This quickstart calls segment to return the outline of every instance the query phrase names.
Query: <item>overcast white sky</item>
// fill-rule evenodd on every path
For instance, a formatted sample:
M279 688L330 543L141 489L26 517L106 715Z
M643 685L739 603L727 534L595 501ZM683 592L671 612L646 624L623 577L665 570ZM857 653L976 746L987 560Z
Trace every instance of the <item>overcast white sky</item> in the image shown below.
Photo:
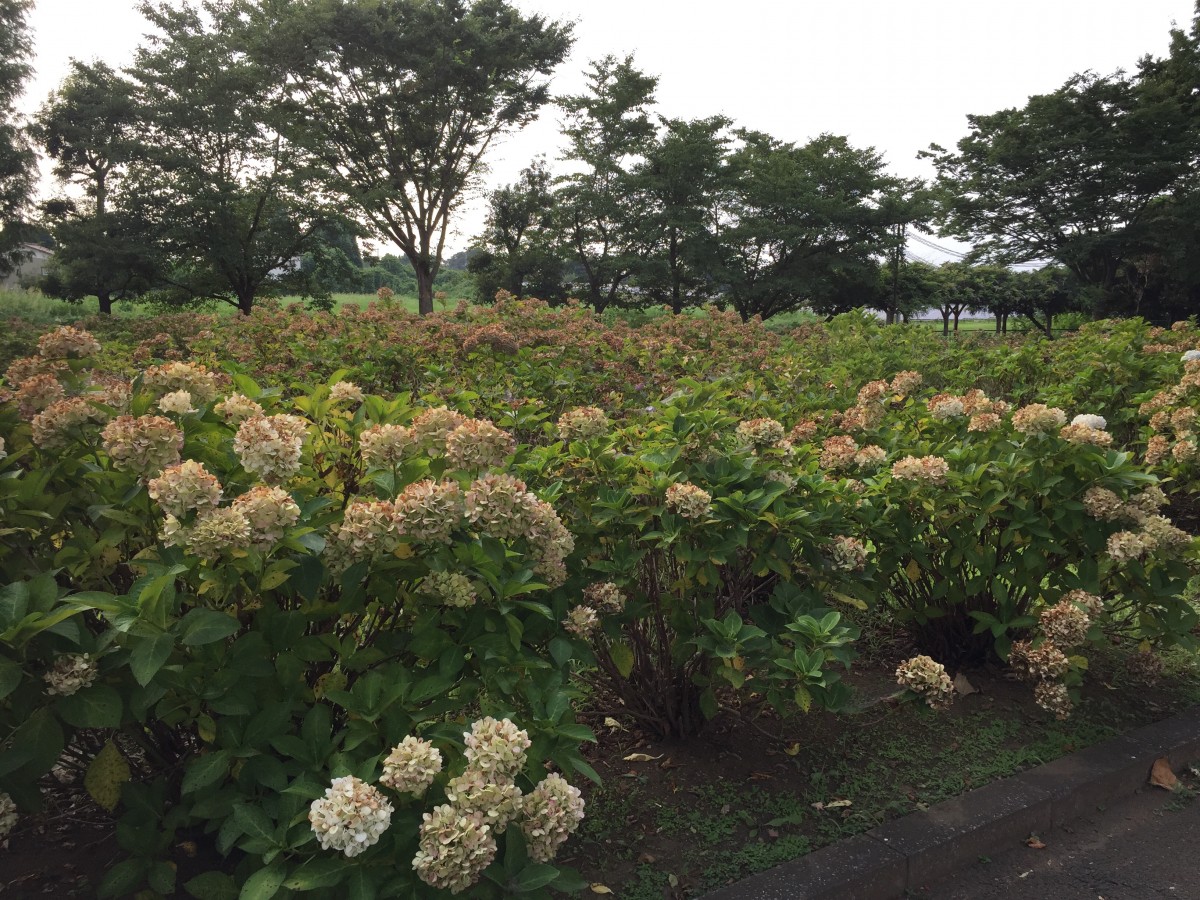
M1131 70L1143 54L1165 54L1172 23L1188 28L1195 9L1190 0L752 0L514 0L522 10L577 22L575 51L553 81L556 93L581 92L587 61L608 54L633 53L640 68L659 77L658 111L669 117L703 117L719 113L784 140L802 142L825 131L848 135L854 145L878 147L897 174L928 176L928 166L914 157L932 141L950 146L966 133L965 115L1021 105L1030 94L1052 91L1077 71ZM32 19L36 44L36 74L29 84L23 106L32 112L63 76L69 57L100 58L118 67L128 63L145 27L133 0L37 0ZM553 159L560 148L556 114L549 109L539 121L492 152L489 186L510 182L540 152ZM475 201L462 210L451 249L463 249L482 224L482 203Z

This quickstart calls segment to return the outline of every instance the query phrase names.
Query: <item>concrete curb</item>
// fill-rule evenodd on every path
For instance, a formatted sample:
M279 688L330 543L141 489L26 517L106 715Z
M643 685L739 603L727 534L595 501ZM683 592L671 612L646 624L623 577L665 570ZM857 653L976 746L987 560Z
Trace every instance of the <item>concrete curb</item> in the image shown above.
M926 886L991 854L1020 845L1032 833L1041 834L1139 790L1147 784L1152 763L1164 754L1176 770L1200 758L1200 705L1177 716L991 784L829 846L705 895L704 900L889 900Z

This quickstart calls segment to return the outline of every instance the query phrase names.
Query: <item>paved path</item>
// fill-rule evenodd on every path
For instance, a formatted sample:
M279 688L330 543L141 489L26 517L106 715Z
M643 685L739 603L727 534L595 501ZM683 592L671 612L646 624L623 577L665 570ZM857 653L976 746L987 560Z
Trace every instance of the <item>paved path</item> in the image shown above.
M1200 799L1187 800L1158 789L1148 789L1101 812L1077 820L1070 826L1040 837L1047 846L1039 850L1021 846L995 856L989 862L977 864L915 896L927 900L1153 900L1157 898L1200 899Z

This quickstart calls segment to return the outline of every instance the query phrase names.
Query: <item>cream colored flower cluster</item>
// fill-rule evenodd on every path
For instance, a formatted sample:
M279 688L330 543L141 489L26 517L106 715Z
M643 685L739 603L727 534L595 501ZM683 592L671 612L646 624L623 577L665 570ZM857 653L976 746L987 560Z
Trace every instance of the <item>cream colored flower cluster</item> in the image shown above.
M908 370L897 373L890 382L890 391L894 394L902 396L906 396L911 394L920 388L923 382L923 377L919 372Z
M489 716L473 722L470 732L464 732L465 754L469 767L512 777L524 767L527 749L532 745L527 732L519 728L508 718L498 720Z
M834 569L841 571L859 571L865 567L867 559L865 547L861 540L848 536L840 535L834 537L833 541L829 547L829 556Z
M69 370L69 366L65 361L48 359L40 355L30 357L21 357L13 360L5 371L5 380L9 385L19 387L26 381L38 375L49 375L54 377Z
M943 665L924 655L918 655L902 663L896 671L896 677L899 684L922 697L931 708L937 709L946 708L953 704L955 693L954 686Z
M565 630L584 640L590 639L600 628L600 618L594 609L586 605L577 605L570 610L562 623Z
M863 470L872 471L882 467L886 461L887 453L881 446L871 444L863 446L854 454L853 461L856 467Z
M399 793L407 793L417 797L422 796L443 768L443 759L439 750L428 741L409 734L396 746L384 760L380 783Z
M522 792L512 779L515 772L508 776L485 772L479 768L469 767L459 775L449 780L446 787L446 796L451 805L466 814L481 814L493 833L502 833L510 822L522 812Z
M891 471L893 478L901 480L912 480L941 485L945 483L949 470L948 464L943 458L935 456L927 456L919 458L909 455L893 464Z
M1067 673L1070 665L1068 658L1057 646L1047 640L1035 646L1029 641L1017 641L1012 644L1009 657L1009 663L1016 672L1024 678L1031 681L1042 681L1060 679Z
M819 429L820 423L814 420L805 420L796 424L789 433L788 438L792 444L803 444L811 441Z
M858 392L856 398L858 406L877 405L885 403L891 390L889 382L882 380L876 380L867 383Z
M325 796L312 802L308 817L313 831L323 849L334 849L350 857L356 856L375 844L390 825L393 807L384 795L377 789L354 776L344 776L333 779L331 786L325 790Z
M825 439L822 444L822 451L817 462L821 468L834 471L848 467L855 461L859 448L854 438L848 435L836 435Z
M743 445L755 448L764 448L774 446L783 441L785 432L783 425L776 420L769 418L757 418L740 422L736 428L735 432L738 442Z
M183 415L198 412L193 405L193 399L191 393L186 390L177 390L162 395L157 402L158 409L165 413L175 415Z
M467 418L444 407L427 409L415 418L410 427L376 423L359 436L360 455L368 467L377 468L393 467L409 456L421 453L433 456L445 456L450 469L462 471L478 471L501 466L512 451L514 444L512 436L486 420Z
M66 654L56 658L50 670L45 673L43 677L47 685L47 694L69 696L92 684L98 675L98 670L95 662L91 660L88 654Z
M289 415L255 416L243 421L236 432L233 447L244 469L268 483L282 482L294 476L300 467L302 446L307 432L307 422L300 417Z
M364 560L377 560L392 554L398 547L399 541L394 522L394 505L389 501L354 499L347 505L340 523L333 526L324 553L328 564L333 571L340 571L352 564Z
M330 399L334 404L345 403L362 403L365 398L363 392L359 386L349 381L339 381L333 385L330 391Z
M264 411L261 405L242 394L236 392L214 406L214 410L228 423L239 423L247 419L263 416Z
M938 394L928 401L927 407L932 417L937 420L947 420L961 417L965 415L965 407L962 399L956 396L945 394Z
M183 391L189 395L189 401L206 404L217 398L219 391L219 383L218 376L203 365L179 361L148 367L142 374L143 386L161 398L163 395Z
M587 441L605 436L610 430L610 422L603 410L591 406L574 408L563 413L556 422L559 435L566 441Z
M191 527L183 527L169 515L164 526L164 542L184 545L194 556L211 561L220 558L223 554L244 549L252 543L252 533L250 524L243 512L234 506L212 509L199 516Z
M64 387L53 373L34 374L20 382L12 398L17 403L19 412L24 419L31 419L38 413L47 409L67 396Z
M1026 435L1049 434L1061 429L1066 424L1066 416L1064 411L1058 408L1053 408L1037 402L1020 408L1013 414L1012 421L1014 429Z
M386 468L398 465L415 446L415 440L410 430L403 426L387 424L377 424L370 427L360 434L359 439L360 454L365 464L370 468Z
M204 512L215 508L219 505L222 495L222 487L218 479L206 469L202 463L190 459L167 468L157 477L148 482L148 495L155 500L167 515L182 519L190 511Z
M39 337L38 352L41 357L49 359L61 359L90 357L100 352L102 346L89 332L69 326L61 326Z
M180 462L180 453L183 443L183 434L175 424L168 419L157 416L146 416L136 417L124 415L110 421L102 432L103 445L115 469L136 473L145 479L156 475L164 469Z
M425 410L415 417L410 427L415 444L431 455L444 453L446 440L449 433L467 421L467 417L445 407L434 407Z
M461 573L445 572L432 572L423 579L419 588L421 592L434 598L446 606L458 608L466 608L475 604L477 596L474 586L470 579Z
M1135 519L1141 527L1138 531L1120 531L1109 536L1106 549L1109 556L1119 565L1134 560L1143 560L1152 553L1172 554L1180 551L1190 545L1193 539L1191 535L1178 528L1165 516L1149 514L1146 508L1152 500L1140 507L1133 503L1123 505L1128 518L1140 512L1141 517Z
M1034 695L1035 701L1039 707L1055 715L1056 719L1063 720L1069 718L1073 705L1066 685L1060 681L1041 681L1034 687Z
M450 543L455 530L470 526L499 539L512 540L524 538L535 561L534 570L556 586L565 580L565 558L574 550L574 540L550 505L527 490L525 483L506 474L488 474L476 479L464 493L456 482L427 480L407 485L394 502L355 500L348 505L341 523L333 527L325 552L330 566L338 571L359 560L379 560L396 551L402 536L420 544Z
M6 839L16 825L19 817L16 805L9 794L5 792L0 794L0 840Z
M1068 602L1076 605L1086 612L1091 619L1097 619L1103 611L1103 600L1098 596L1080 589L1074 589L1063 595L1061 601Z
M87 425L104 423L107 419L107 414L94 406L84 396L75 396L56 401L43 411L34 416L31 423L32 440L35 445L44 450L61 449L69 445L74 437Z
M526 539L536 560L534 570L549 586L556 587L566 582L567 574L565 561L575 548L574 537L567 529L551 505L539 499L531 512Z
M488 420L469 419L447 433L445 444L445 454L448 465L457 471L478 471L502 466L513 449L515 442L509 433L498 428Z
M1089 614L1085 609L1070 599L1065 597L1056 604L1040 612L1039 621L1042 632L1050 643L1061 648L1071 648L1079 646L1086 641L1091 622Z
M583 599L585 604L600 612L615 614L622 612L626 602L626 597L616 584L612 582L598 582L588 585L583 592Z
M584 818L584 802L579 789L571 785L558 773L550 773L525 799L520 827L525 837L530 858L537 862L546 863L553 859L558 849L577 828Z
M287 530L296 524L300 516L300 508L292 497L283 489L273 486L258 485L235 499L232 505L248 522L251 533L251 543L261 550L272 546L283 538Z
M424 814L420 832L420 844L412 864L418 876L431 887L448 890L454 894L460 893L475 884L483 872L495 859L497 844L484 815L478 812L468 813L450 804L443 804Z
M688 482L670 484L666 491L665 498L666 508L687 519L700 519L707 518L711 512L712 498L710 493Z
M495 838L522 809L522 795L514 780L526 762L526 752L531 745L528 734L509 720L486 717L473 723L470 732L464 733L466 770L447 785L447 797L451 802L424 814L420 834L420 847L413 861L413 868L426 884L458 893L475 883L494 858L496 851Z
M393 524L397 534L409 536L414 542L426 544L451 543L453 531L461 527L466 507L463 493L457 482L424 480L407 485L393 502Z
M840 425L844 430L853 432L870 430L879 426L884 418L885 406L883 402L860 403L851 407L841 414L839 418Z

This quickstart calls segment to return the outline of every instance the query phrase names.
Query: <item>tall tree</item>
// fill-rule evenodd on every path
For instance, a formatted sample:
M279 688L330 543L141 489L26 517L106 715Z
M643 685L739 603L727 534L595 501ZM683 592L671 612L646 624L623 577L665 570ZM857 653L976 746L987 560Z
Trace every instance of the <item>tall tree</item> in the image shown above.
M304 269L301 259L319 245L324 228L337 219L333 199L322 189L305 153L285 139L280 130L282 86L277 73L244 51L246 8L239 0L203 0L199 5L145 2L141 9L158 32L138 52L132 74L141 110L140 145L130 168L130 206L162 256L163 298L173 303L199 298L219 299L249 313L257 296L310 289L312 272Z
M478 299L488 303L500 289L518 296L529 294L548 301L561 300L563 266L555 251L552 223L555 200L552 193L552 178L544 161L539 159L521 172L517 182L497 188L489 196L487 217L481 241L485 249L469 261L468 266L476 279Z
M1107 291L1118 289L1124 256L1129 246L1141 239L1154 202L1194 175L1196 158L1195 123L1197 101L1168 92L1151 96L1135 80L1120 73L1103 77L1088 73L1074 76L1053 93L1031 97L1025 107L968 117L971 131L951 152L935 145L926 154L936 165L942 204L941 232L976 242L976 257L1003 264L1052 259L1067 267L1081 281Z
M895 189L895 181L884 173L882 157L873 149L854 149L843 136L823 135L802 146L780 142L761 132L739 131L742 146L730 157L729 200L719 236L723 275L730 301L745 320L756 315L765 318L806 306L825 315L863 303L875 305L878 280L878 257L888 245L890 220L881 208L880 197Z
M85 63L72 59L68 76L42 107L30 130L54 164L54 174L61 184L83 188L84 200L57 199L45 209L55 224L56 251L52 277L44 288L65 299L78 300L90 295L98 296L100 313L110 314L114 295L127 296L150 283L154 265L145 250L145 242L122 210L112 210L110 198L137 146L139 116L133 84L102 62Z
M10 270L18 260L14 252L23 238L22 223L33 188L35 158L24 131L15 105L32 70L30 62L33 48L27 17L33 6L32 0L0 0L0 275Z
M258 51L288 75L287 134L323 164L325 183L346 196L379 235L398 244L416 271L420 312L433 311L433 282L439 269L452 213L480 172L486 152L497 138L530 122L550 97L546 79L571 48L571 25L524 15L503 0L264 0L253 19L259 27Z
M656 302L666 302L677 315L686 305L695 305L714 296L718 288L715 261L717 256L716 233L725 163L731 141L728 131L733 122L722 115L699 120L662 120L663 133L647 151L645 160L634 169L637 193L642 205L641 217L649 238L645 258L637 270L638 285Z
M564 157L577 171L563 178L555 202L559 233L566 255L582 269L584 280L584 299L600 312L615 302L622 286L635 274L647 253L652 234L641 207L639 177L634 170L652 148L656 129L649 113L658 79L636 69L631 55L621 59L610 55L590 64L587 93L557 99L566 116L563 130L568 142Z

